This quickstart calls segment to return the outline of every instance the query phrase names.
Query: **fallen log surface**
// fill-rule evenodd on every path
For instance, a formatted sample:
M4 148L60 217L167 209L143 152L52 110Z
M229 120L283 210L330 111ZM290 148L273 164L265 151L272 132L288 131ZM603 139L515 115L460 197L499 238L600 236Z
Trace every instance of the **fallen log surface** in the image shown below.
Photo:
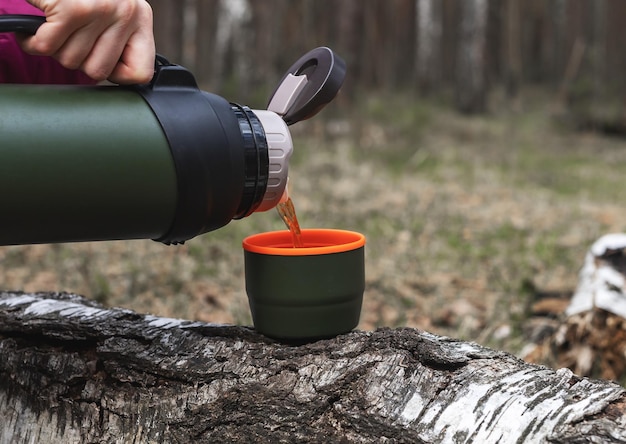
M626 442L626 390L611 382L579 378L567 369L555 370L526 363L506 353L412 329L384 329L373 332L356 332L295 347L273 341L246 327L220 325L156 317L121 309L106 309L82 297L70 294L0 292L0 443L44 442L49 443L137 442L207 443L223 442L468 443L548 442L553 443Z

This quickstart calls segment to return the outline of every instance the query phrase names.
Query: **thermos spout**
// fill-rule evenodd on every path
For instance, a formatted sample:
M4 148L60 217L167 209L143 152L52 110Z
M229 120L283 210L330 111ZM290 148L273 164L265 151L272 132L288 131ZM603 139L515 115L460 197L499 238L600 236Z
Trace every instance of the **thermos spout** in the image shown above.
M260 204L254 211L265 211L274 208L281 200L286 191L288 176L288 171L289 161L292 154L293 148L292 138L287 125L281 116L271 111L263 110L252 110L260 120L263 127L268 145L269 169L269 176L267 186L262 200Z

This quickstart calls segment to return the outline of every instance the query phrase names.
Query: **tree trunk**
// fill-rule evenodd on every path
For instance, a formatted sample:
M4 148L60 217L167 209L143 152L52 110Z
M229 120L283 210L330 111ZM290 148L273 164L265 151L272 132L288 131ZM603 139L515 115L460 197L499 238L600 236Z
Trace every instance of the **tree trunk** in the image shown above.
M503 4L506 12L504 23L506 29L502 30L506 40L505 47L505 67L504 71L506 91L508 96L513 99L517 97L522 80L522 66L521 43L521 22L520 5L519 0L509 0Z
M567 31L566 27L567 19L567 0L552 0L547 9L548 17L553 34L553 45L550 54L551 61L548 65L550 69L550 83L554 85L559 85L562 80L566 62L566 54L568 53L567 40Z
M416 39L417 37L416 71L418 88L422 93L427 94L438 85L441 74L441 50L442 28L442 11L443 5L440 0L416 0L417 26Z
M232 91L234 101L238 101L247 96L247 84L245 77L250 72L250 63L247 59L250 36L249 22L251 17L248 0L230 0L226 1L219 1L215 47L215 56L213 61L214 77L214 87L218 90L222 89L222 84L232 82L236 87L236 91Z
M361 52L361 42L364 32L362 24L363 14L363 2L359 0L343 0L337 4L338 10L337 41L339 50L354 78L354 73L358 73L363 69L369 69L360 56ZM338 98L341 100L345 100L344 96L351 100L356 98L356 86L353 81L348 81L343 84L342 89L342 93Z
M527 364L509 354L412 329L358 332L299 346L287 345L267 339L248 328L160 318L121 309L105 309L73 294L0 293L0 442L86 443L91 442L343 442L348 443L419 442L622 442L626 437L626 391L614 383L578 378L568 370L558 370Z
M150 3L153 9L156 46L156 51L164 56L174 63L183 63L183 24L184 2L171 0L151 0Z
M461 3L461 18L457 59L456 85L457 107L463 113L479 113L485 111L486 105L486 62L485 58L488 4L488 0L466 0Z
M213 77L212 67L214 62L214 58L216 42L216 37L217 19L219 7L219 0L197 0L195 7L196 15L195 42L195 54L194 61L195 69L194 73L198 81L205 86L217 81Z

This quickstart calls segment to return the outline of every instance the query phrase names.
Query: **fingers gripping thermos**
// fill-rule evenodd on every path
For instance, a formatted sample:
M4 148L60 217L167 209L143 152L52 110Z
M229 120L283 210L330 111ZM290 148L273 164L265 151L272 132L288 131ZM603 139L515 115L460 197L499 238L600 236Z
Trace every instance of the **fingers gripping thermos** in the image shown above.
M285 189L292 142L288 126L313 116L336 95L345 75L345 63L329 49L322 47L309 52L290 68L273 93L267 110L254 110L199 89L193 75L186 69L159 56L155 65L155 74L150 84L126 87L110 86L0 85L0 187L4 190L0 197L3 217L0 221L0 245L127 239L153 239L169 244L176 244L221 227L233 220L272 208L280 201ZM0 32L34 32L44 19L30 16L0 16Z

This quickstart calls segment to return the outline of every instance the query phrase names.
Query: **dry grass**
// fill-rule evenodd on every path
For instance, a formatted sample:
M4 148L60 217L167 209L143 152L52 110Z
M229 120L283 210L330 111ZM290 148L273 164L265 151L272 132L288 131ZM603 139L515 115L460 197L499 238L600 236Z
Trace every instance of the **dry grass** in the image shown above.
M525 341L522 333L534 295L533 289L569 291L576 285L578 271L588 246L602 234L626 230L626 208L620 200L626 161L626 142L590 134L573 133L557 127L542 101L527 100L518 111L500 109L488 117L466 118L434 105L396 98L388 99L377 97L354 107L349 118L302 124L295 135L296 152L291 170L291 192L303 227L333 227L363 231L368 237L366 264L367 285L360 329L372 329L381 326L412 326L517 352ZM50 290L77 292L109 304L165 316L244 324L251 324L244 288L241 240L248 234L282 227L277 214L273 211L233 222L224 228L192 240L182 247L168 247L149 241L1 247L0 286L5 289L33 291Z

